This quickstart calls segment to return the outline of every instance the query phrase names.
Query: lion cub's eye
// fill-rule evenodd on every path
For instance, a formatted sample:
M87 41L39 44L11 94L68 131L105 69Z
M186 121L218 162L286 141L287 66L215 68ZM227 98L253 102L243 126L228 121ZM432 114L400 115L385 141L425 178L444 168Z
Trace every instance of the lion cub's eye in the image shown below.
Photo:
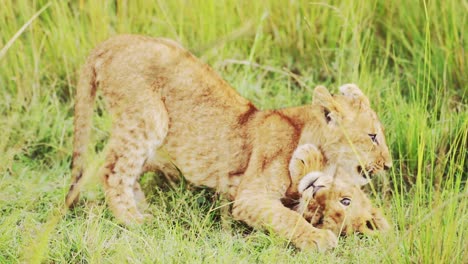
M351 199L347 198L344 198L340 200L340 203L344 205L345 206L349 206L351 203Z
M379 144L379 143L376 136L378 135L376 134L368 134L372 141L373 142L377 144Z

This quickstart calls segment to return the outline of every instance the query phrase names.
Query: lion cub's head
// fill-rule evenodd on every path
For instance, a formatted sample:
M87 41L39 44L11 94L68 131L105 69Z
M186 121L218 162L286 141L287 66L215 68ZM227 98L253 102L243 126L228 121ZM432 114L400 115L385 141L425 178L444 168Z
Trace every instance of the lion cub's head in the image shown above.
M384 231L389 229L389 225L382 213L377 209L373 207L369 199L366 195L358 186L347 184L339 179L335 179L321 172L311 172L304 177L300 184L299 192L301 196L295 210L303 214L304 218L317 228L332 230L336 234L349 234L356 232L366 234L371 234L380 231Z
M324 159L318 149L314 145L306 144L298 147L294 153L290 163L290 170L292 182L298 184L297 189L299 196L296 203L292 208L303 215L305 219L317 228L328 229L338 234L349 234L353 232L357 232L365 234L371 234L380 231L388 230L390 227L382 213L377 209L373 207L370 200L358 185L344 181L341 177L333 177L337 174L346 174L346 172L339 168L331 166L325 167Z
M392 160L385 139L383 128L376 114L371 108L368 99L356 85L352 84L347 84L340 87L340 94L335 95L331 95L325 87L319 86L315 88L313 102L314 112L320 121L320 125L314 124L315 127L311 128L311 135L306 135L301 141L303 144L308 142L307 136L320 135L319 143L322 150L327 159L332 163L338 163L344 168L349 169L348 174L356 184L363 185L367 183L373 174L388 169L392 166Z

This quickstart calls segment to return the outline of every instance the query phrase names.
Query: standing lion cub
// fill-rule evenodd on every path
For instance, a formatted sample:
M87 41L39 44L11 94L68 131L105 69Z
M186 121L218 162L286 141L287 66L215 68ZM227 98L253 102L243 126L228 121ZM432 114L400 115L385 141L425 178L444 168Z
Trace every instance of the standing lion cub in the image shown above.
M94 49L83 67L77 88L75 106L72 184L66 199L67 206L72 206L76 202L82 185L94 103L98 86L102 92L112 117L112 129L107 146L106 159L98 174L103 181L107 201L115 217L120 221L127 224L143 222L145 216L138 210L137 202L144 202L144 197L137 179L147 170L159 170L169 176L178 175L179 171L193 184L211 187L228 195L234 202L232 216L254 227L269 227L280 235L289 238L298 248L325 250L333 246L328 230L316 230L298 213L285 207L280 201L282 197L298 192L291 180L288 167L294 149L300 144L310 143L318 146L327 160L350 170L353 181L360 184L366 183L372 174L391 166L391 160L380 123L368 100L355 84L341 86L339 95L331 95L325 87L316 87L312 104L294 108L260 111L250 102L242 97L209 67L179 45L171 40L132 35L124 35L109 39Z

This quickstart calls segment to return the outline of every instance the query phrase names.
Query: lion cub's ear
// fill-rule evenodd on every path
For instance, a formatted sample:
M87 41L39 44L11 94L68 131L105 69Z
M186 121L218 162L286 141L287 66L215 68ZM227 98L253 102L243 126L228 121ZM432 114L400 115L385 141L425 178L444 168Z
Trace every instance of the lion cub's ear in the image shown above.
M327 124L331 124L336 125L341 118L341 113L340 108L328 90L323 86L318 86L314 89L313 100L312 104L320 106L323 110L323 114L324 118Z
M333 98L332 96L326 87L322 86L316 86L313 93L313 104L321 105L325 107L330 107L332 104Z
M369 100L359 88L356 84L343 84L339 89L339 90L343 96L350 98L354 103L361 104L368 106L370 106Z
M372 219L372 223L376 229L377 230L383 232L387 231L391 229L391 227L389 223L386 219L386 218L380 209L374 208L373 207L371 211Z

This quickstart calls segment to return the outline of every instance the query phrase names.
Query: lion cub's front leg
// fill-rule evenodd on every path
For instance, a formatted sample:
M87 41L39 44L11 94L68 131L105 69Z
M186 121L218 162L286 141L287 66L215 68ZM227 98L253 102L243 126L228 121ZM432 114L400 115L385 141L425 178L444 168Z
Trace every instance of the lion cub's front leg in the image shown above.
M282 162L273 162L262 172L260 176L250 177L253 175L246 175L247 181L243 181L241 185L233 206L233 216L237 219L243 221L252 226L257 227L261 227L269 229L292 242L294 245L303 250L317 250L321 252L336 247L338 240L336 235L329 230L315 228L302 217L298 212L288 209L281 203L280 199L282 195L279 190L274 190L279 187L273 185L277 184L272 180L268 182L268 179L275 179L277 175L288 175L287 164Z
M266 194L260 194L255 191L250 192L246 190L240 194L234 203L233 212L233 216L237 219L242 221L254 227L266 228L291 241L294 245L302 250L317 250L321 252L331 249L337 246L338 240L337 236L329 230L323 229L318 229L314 227L309 223L298 213L283 206L279 199L275 199Z

